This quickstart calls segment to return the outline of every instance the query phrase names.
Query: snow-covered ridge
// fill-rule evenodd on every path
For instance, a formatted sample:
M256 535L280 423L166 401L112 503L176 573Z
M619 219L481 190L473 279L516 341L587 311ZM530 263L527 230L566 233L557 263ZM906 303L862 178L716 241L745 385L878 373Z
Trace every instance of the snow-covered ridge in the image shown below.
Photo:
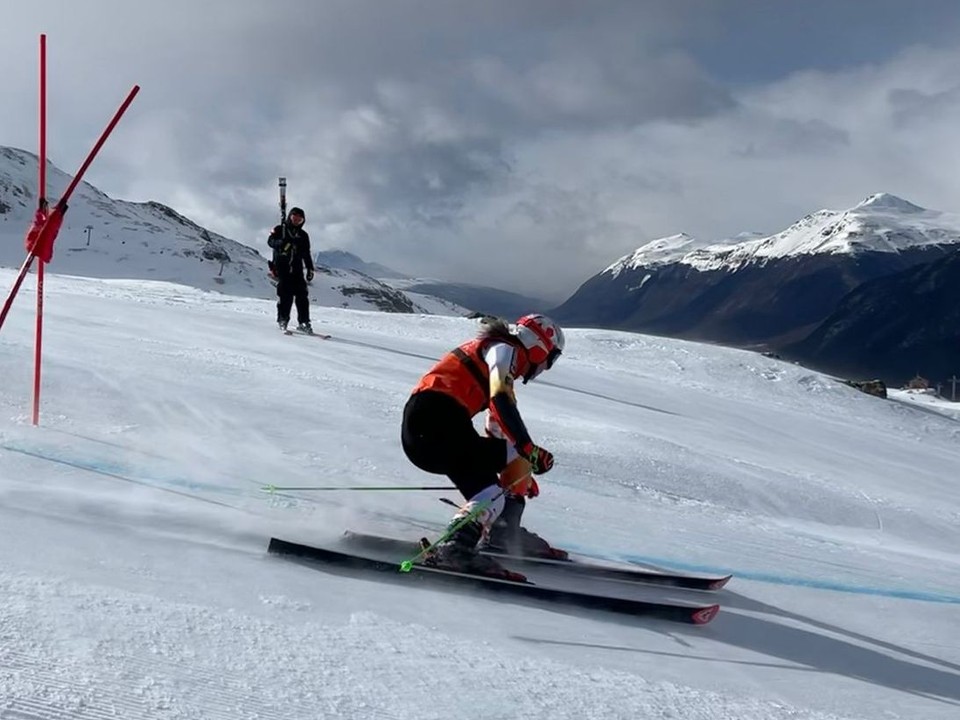
M631 254L621 258L604 270L604 273L608 273L615 277L625 270L637 268L668 264L679 260L697 247L698 243L694 238L684 233L674 235L653 240L642 246Z
M266 258L254 247L209 231L170 207L157 202L131 202L111 198L86 181L81 183L73 196L56 244L50 272L95 278L158 280L189 285L200 289L234 295L268 298L276 294L267 272ZM320 265L311 287L311 302L317 305L381 311L438 314L459 314L462 309L423 294L414 298L362 272ZM36 189L37 155L16 148L0 147L0 266L18 267L24 258L23 238L37 204ZM54 202L72 178L48 162L48 196ZM314 250L321 244L314 235Z
M771 259L821 254L854 254L862 252L898 253L907 249L936 245L960 244L960 215L926 209L889 193L876 193L849 209L840 211L823 209L805 216L781 232L768 236L740 236L731 241L704 245L683 234L652 241L607 268L604 272L616 276L625 269L634 269L672 263L683 263L701 271L735 269L753 263L764 263Z

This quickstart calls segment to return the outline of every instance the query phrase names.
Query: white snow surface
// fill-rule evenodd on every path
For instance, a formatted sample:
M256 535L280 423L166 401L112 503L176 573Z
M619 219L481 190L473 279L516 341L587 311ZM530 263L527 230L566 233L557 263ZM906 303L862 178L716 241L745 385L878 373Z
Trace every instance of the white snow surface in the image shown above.
M748 264L765 263L771 259L826 254L855 254L863 252L897 253L910 248L919 248L934 245L960 245L960 215L925 209L889 193L876 193L852 208L843 211L821 210L804 217L783 231L767 237L748 232L729 240L708 244L682 233L647 243L633 253L622 258L603 271L617 277L622 271L674 263L683 263L701 271L734 270Z
M560 546L599 557L736 575L717 598L724 607L710 626L697 627L436 590L397 580L331 574L266 554L271 535L314 544L331 543L346 528L434 538L452 510L436 500L444 492L262 492L262 486L364 486L445 484L408 464L398 443L401 411L410 389L434 359L475 332L476 324L464 318L386 314L316 306L313 322L333 340L278 334L271 300L218 294L164 282L75 278L46 274L43 394L39 428L30 425L35 287L31 274L0 333L0 713L2 720L69 718L392 718L656 718L768 720L844 718L954 720L960 712L960 422L955 418L863 394L816 372L744 351L610 331L570 330L563 360L547 375L518 389L519 404L535 439L556 453L557 463L526 510L525 524ZM0 283L10 288L15 272L0 269Z
M954 391L950 384L946 384L941 389L942 396L938 396L934 388L922 390L918 389L888 389L888 398L939 413L960 420L960 390Z

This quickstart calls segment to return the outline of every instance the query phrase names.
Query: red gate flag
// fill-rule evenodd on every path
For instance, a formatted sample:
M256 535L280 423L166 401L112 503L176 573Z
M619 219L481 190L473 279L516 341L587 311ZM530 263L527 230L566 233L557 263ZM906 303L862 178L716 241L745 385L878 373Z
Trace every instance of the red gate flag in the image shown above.
M26 236L25 243L27 252L38 258L44 263L48 263L52 259L54 243L62 224L66 206L62 201L47 215L42 208L36 211L33 222Z

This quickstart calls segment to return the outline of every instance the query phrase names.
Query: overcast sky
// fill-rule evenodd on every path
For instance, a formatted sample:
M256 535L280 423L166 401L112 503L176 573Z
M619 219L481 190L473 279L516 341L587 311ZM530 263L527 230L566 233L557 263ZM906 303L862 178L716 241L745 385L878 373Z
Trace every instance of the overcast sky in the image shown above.
M684 232L703 239L721 239L745 231L776 232L812 210L850 207L872 192L892 192L926 207L960 212L960 3L951 1L778 0L622 0L272 0L63 0L3 1L0 11L0 144L36 151L37 36L48 33L49 158L72 174L132 84L143 88L86 178L113 198L162 201L215 231L265 250L265 234L278 218L277 177L288 177L290 203L303 206L317 248L341 248L408 273L487 284L559 301L612 261L654 238Z

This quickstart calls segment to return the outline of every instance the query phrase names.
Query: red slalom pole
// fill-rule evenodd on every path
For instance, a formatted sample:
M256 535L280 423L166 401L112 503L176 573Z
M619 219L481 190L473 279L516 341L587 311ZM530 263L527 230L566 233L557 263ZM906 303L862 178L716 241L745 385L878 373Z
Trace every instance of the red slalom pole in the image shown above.
M58 205L66 204L78 184L103 145L129 106L140 89L139 85L135 85L117 111L91 151L66 190L59 200Z
M38 212L47 213L46 187L46 34L40 34L39 75L39 148L38 193ZM33 396L32 423L36 427L39 423L40 395L41 387L42 341L44 284L44 269L45 263L41 262L38 267L37 279L35 349L35 364Z
M13 288L0 312L0 328L1 328L34 258L41 254L48 260L52 253L52 246L67 206L67 201L104 143L138 92L140 87L135 85L117 111L91 151L68 187L48 217L41 230L35 244L24 261Z
M16 296L23 282L23 281L31 266L35 257L32 253L27 255L21 267L13 287L0 312L0 326L1 328Z

